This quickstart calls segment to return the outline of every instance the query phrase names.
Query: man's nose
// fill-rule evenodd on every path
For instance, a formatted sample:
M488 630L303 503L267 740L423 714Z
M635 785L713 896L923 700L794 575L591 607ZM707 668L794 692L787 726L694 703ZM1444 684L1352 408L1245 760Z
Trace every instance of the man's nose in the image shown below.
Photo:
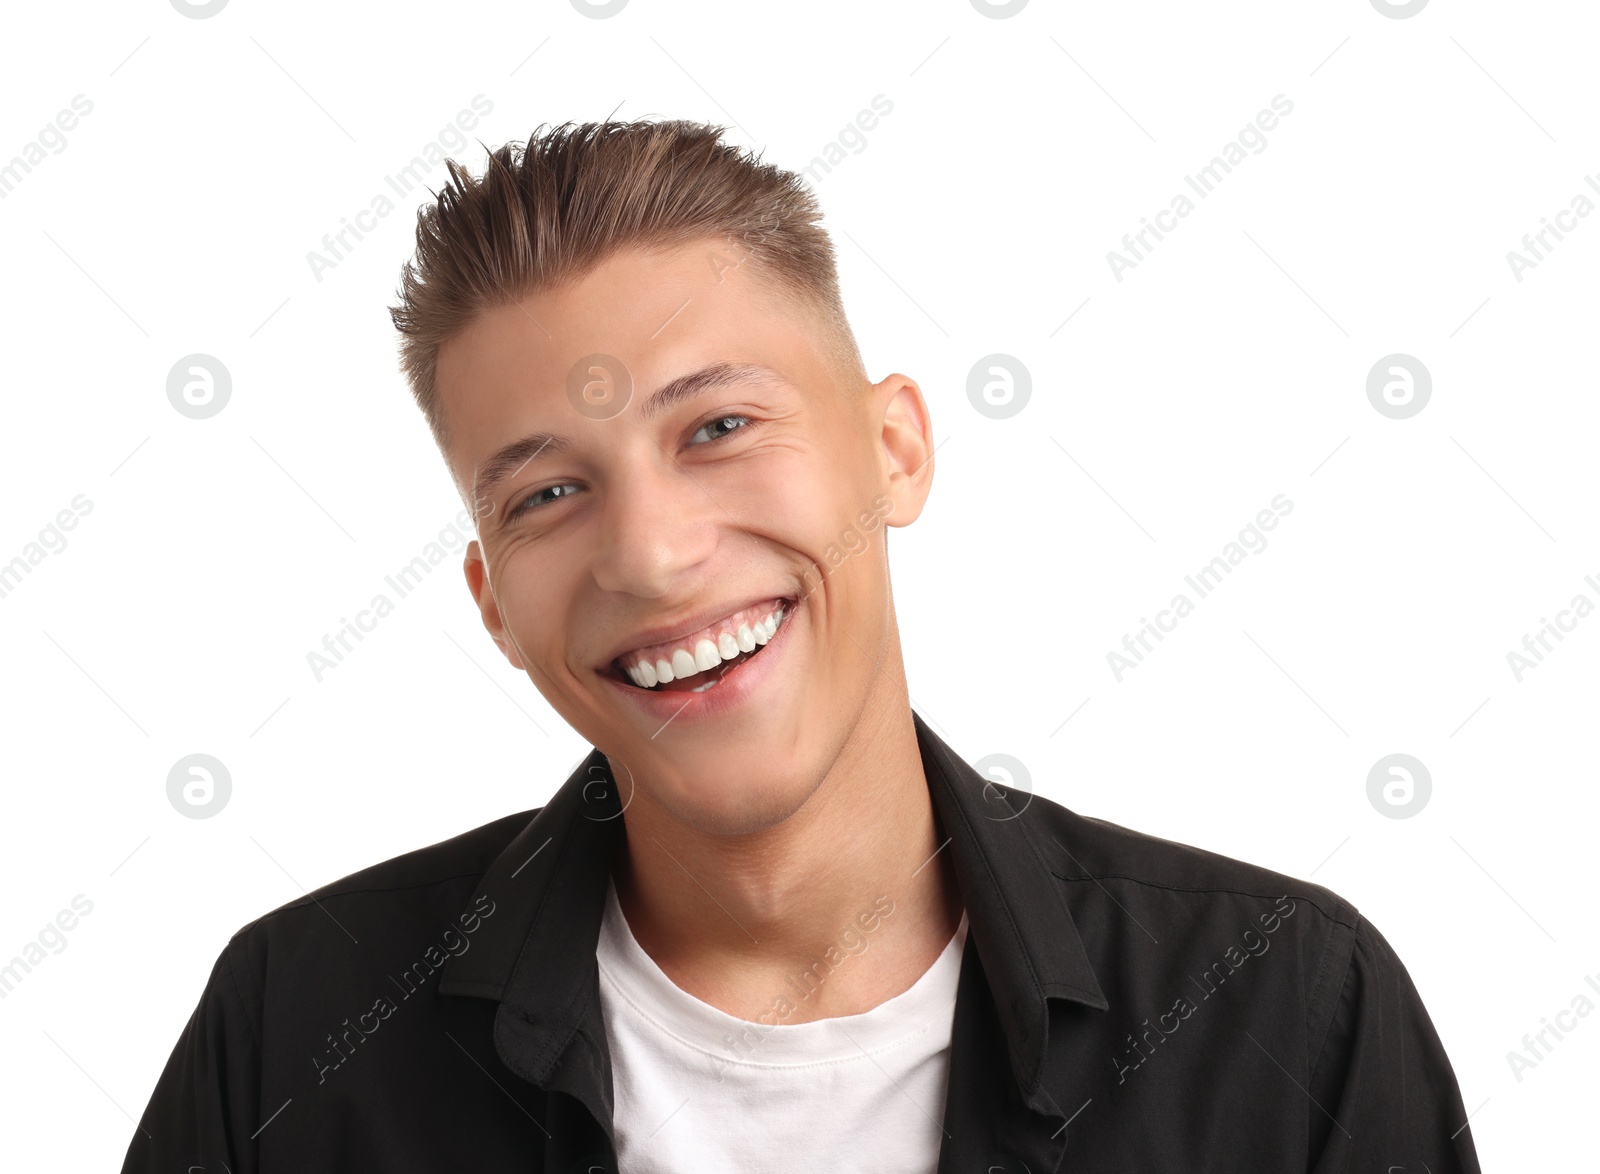
M608 479L599 518L600 536L592 572L600 589L654 599L671 594L682 575L709 559L717 543L718 519L726 516L689 472L657 450L629 463Z

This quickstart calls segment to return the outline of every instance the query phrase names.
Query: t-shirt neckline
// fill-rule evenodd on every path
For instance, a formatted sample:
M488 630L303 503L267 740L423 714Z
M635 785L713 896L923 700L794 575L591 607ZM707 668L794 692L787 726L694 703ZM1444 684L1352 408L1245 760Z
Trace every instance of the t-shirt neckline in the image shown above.
M762 1067L795 1067L854 1059L896 1046L934 1027L949 1028L969 923L965 909L955 933L935 961L907 990L862 1013L797 1023L784 1022L784 999L797 1008L805 1004L798 974L781 981L761 1021L746 1020L729 1014L679 988L636 941L620 907L614 884L608 880L606 906L597 951L600 980L638 1015L686 1046L725 1061ZM872 935L863 935L869 945L857 955L844 954L840 970L871 950Z

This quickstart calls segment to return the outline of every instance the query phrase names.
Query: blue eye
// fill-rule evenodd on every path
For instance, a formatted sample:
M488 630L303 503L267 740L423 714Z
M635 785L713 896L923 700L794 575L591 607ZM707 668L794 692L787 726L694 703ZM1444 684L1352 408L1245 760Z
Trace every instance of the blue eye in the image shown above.
M509 511L508 518L514 518L540 507L559 497L570 496L578 487L572 483L560 483L533 492Z
M748 425L750 421L748 417L737 415L726 415L709 421L693 434L690 442L695 443L698 438L709 430L713 430L731 421L740 421L737 426L716 433L707 437L707 441L720 439Z
M514 519L541 508L560 498L570 496L582 488L574 483L558 483L533 492L508 511L507 519ZM740 415L726 415L712 419L698 429L690 439L690 444L703 444L722 439L751 424L751 418ZM725 428L731 421L734 426Z

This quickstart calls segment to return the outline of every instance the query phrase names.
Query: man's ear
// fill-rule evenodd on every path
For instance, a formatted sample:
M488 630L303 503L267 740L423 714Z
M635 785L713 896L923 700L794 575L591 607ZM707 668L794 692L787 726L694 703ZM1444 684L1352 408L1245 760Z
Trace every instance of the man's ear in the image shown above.
M508 636L501 613L495 600L484 560L477 539L468 543L463 567L469 588L480 613L484 625L497 646L515 669L527 671L520 658L514 643Z
M906 526L917 519L931 490L934 449L929 411L917 383L903 374L892 373L873 387L873 404L882 405L879 432L880 452L892 507L884 521L890 526Z

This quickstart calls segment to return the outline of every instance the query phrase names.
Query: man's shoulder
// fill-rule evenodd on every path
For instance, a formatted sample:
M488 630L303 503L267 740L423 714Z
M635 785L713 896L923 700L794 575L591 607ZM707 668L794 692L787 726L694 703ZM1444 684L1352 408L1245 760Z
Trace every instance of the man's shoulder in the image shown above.
M454 905L459 910L495 859L542 808L536 808L502 817L440 841L401 854L357 870L264 913L241 927L233 936L233 942L297 936L356 935L338 919L340 911L349 911L369 922L380 919L379 929L396 928L417 917L425 917Z
M1424 1168L1477 1172L1468 1140L1459 1140L1466 1114L1444 1049L1399 955L1351 901L1322 885L1175 840L1141 832L1034 797L1018 818L1030 818L1033 843L1054 877L1105 1003L1078 1016L1084 1070L1099 1069L1104 1082L1093 1098L1098 1106L1121 1104L1121 1129L1108 1129L1097 1138L1105 1146L1143 1155L1144 1130L1133 1125L1160 1116L1172 1137L1212 1137L1253 1132L1279 1155L1270 1161L1265 1148L1239 1152L1245 1167L1324 1170ZM1092 1150L1095 1118L1078 1126Z
M1207 896L1296 897L1313 906L1324 919L1354 923L1360 915L1353 904L1324 886L1246 861L1093 817L1043 799L1042 823L1046 831L1045 849L1058 849L1053 858L1077 866L1077 878L1113 878L1189 896L1203 904Z
M1044 830L1041 847L1057 879L1077 883L1113 881L1166 896L1155 898L1192 908L1229 904L1231 898L1274 900L1285 896L1309 906L1320 920L1354 929L1361 915L1350 901L1322 885L1226 855L1083 814L1036 795L1038 825Z
M1280 1042L1314 1059L1330 1027L1356 959L1364 919L1352 902L1322 885L1191 845L1081 814L1036 796L1023 817L1034 817L1035 842L1063 896L1077 934L1121 1031L1159 1007L1187 1020L1189 1009L1232 1004L1227 1013L1208 1011L1194 1020L1211 1026L1190 1031L1190 1037L1216 1031L1219 1047L1246 1025L1262 1039L1262 1015L1285 1031Z

